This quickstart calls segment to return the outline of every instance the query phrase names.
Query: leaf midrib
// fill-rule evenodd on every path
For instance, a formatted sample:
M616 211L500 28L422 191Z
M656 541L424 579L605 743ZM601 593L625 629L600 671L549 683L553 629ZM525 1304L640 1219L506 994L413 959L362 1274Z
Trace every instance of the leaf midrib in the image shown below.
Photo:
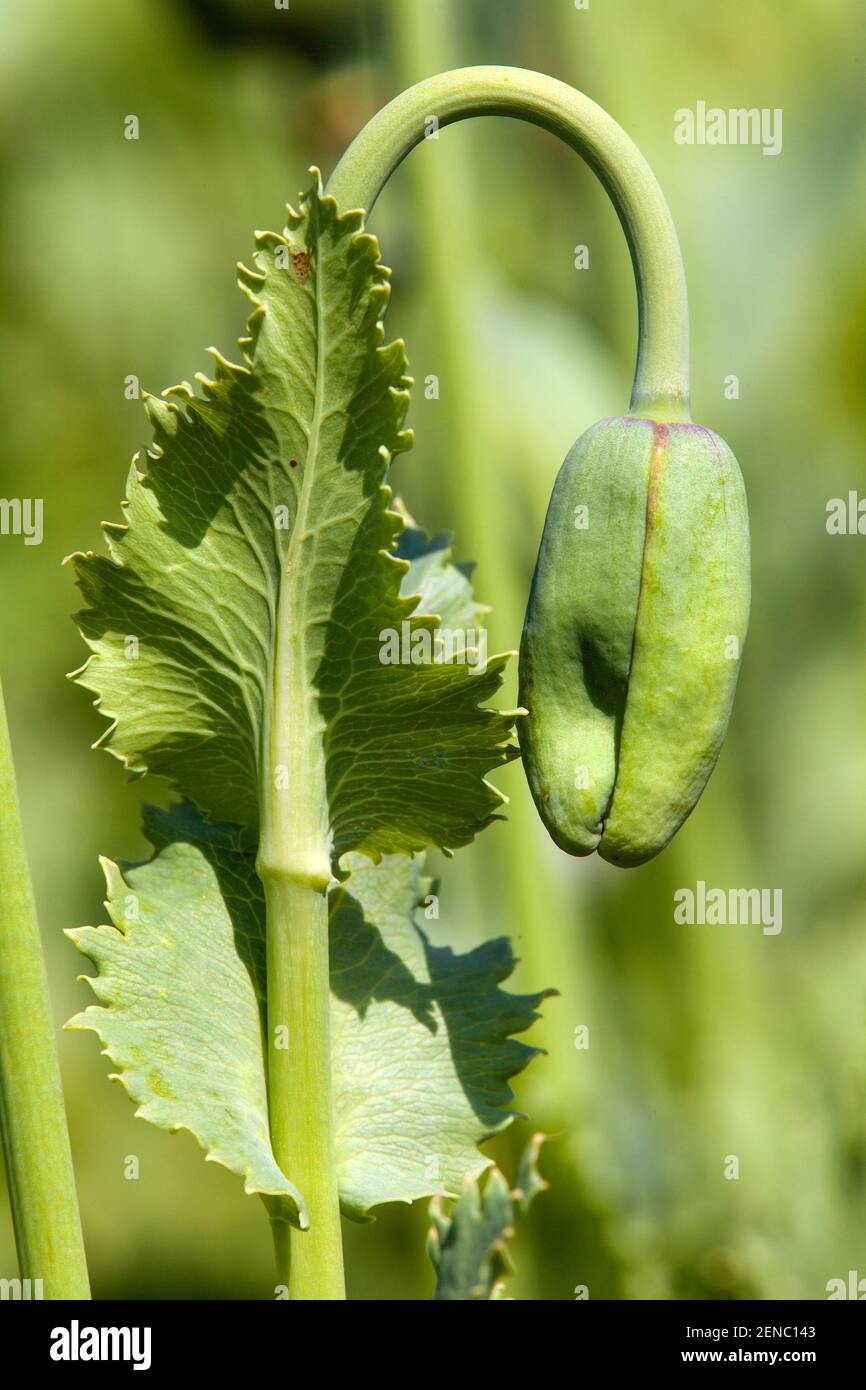
M319 264L313 269L316 330L316 361L314 402L294 522L283 565L277 603L271 705L266 722L266 758L261 777L262 841L259 861L272 871L325 891L330 880L330 842L322 734L325 729L308 673L305 604L312 564L305 573L301 563L312 495L319 461L326 381L327 337ZM274 781L277 764L286 766L286 789L277 791Z

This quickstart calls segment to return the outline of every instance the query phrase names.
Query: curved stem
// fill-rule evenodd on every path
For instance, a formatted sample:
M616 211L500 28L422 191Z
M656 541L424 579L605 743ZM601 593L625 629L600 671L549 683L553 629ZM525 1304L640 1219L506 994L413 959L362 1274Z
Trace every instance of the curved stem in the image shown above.
M361 207L369 213L387 180L410 151L426 137L434 116L440 127L474 116L508 115L543 127L575 149L594 170L611 198L627 237L638 286L639 340L630 412L662 420L689 420L689 335L686 285L679 244L667 204L654 175L633 141L601 107L573 88L547 76L519 68L484 66L446 72L418 83L390 102L365 126L341 159L326 189L344 209Z

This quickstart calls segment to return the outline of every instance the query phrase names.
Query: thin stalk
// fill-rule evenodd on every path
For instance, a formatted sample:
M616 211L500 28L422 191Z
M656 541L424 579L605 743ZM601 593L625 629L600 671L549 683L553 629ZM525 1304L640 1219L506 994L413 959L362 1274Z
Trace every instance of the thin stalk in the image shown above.
M0 686L0 1124L21 1278L42 1282L42 1297L54 1300L88 1299L90 1295L47 979L26 855L3 694Z
M340 161L327 187L343 209L359 207L369 212L385 183L409 152L429 134L431 117L435 117L440 128L459 120L482 115L508 115L543 127L580 153L599 178L611 198L628 240L637 284L639 323L637 362L630 411L662 420L689 420L689 339L686 285L679 244L667 204L652 171L629 136L601 107L569 86L544 75L518 68L486 66L449 71L418 83L389 103L365 126Z

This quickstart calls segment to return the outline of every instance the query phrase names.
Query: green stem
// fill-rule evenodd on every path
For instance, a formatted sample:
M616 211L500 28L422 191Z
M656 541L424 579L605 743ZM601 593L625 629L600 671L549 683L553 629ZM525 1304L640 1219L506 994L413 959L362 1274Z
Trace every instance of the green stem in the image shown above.
M444 73L416 84L389 103L362 130L340 161L327 187L342 209L361 207L369 213L388 178L430 129L430 118L435 116L439 127L474 116L505 115L528 121L550 131L580 153L597 175L614 203L630 248L638 293L639 339L631 412L659 419L689 420L689 336L686 285L680 250L670 213L655 176L631 139L602 108L571 87L546 76L519 68L484 66Z
M26 856L3 695L0 686L0 1123L21 1278L42 1281L42 1296L55 1300L88 1299L90 1295L47 980Z
M264 872L268 920L268 962L269 1080L271 1138L277 1162L304 1196L310 1229L301 1231L293 1227L274 1232L280 1282L287 1282L292 1300L336 1300L345 1298L340 1217L336 1172L330 1066L330 995L328 961L328 907L326 894L314 888Z

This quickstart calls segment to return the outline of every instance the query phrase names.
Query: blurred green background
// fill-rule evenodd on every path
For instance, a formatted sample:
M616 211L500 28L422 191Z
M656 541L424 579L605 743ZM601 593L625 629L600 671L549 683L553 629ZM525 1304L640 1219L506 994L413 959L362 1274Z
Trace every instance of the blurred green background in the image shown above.
M68 614L78 605L64 554L100 545L99 520L117 517L130 456L148 440L142 407L123 395L129 373L154 392L207 366L206 344L231 350L246 312L232 273L258 227L278 226L314 162L327 174L364 119L410 82L441 69L485 61L536 67L573 84L604 105L641 146L667 194L683 245L692 307L694 416L730 441L746 475L754 538L754 615L732 727L717 771L693 818L660 860L632 872L560 855L536 821L518 764L496 779L513 799L508 818L444 867L437 939L459 948L507 932L521 957L518 985L560 989L529 1039L549 1049L518 1083L518 1105L555 1138L541 1160L551 1186L518 1233L516 1297L566 1299L582 1284L593 1298L824 1298L828 1279L866 1272L866 936L864 538L827 535L826 500L865 488L866 160L862 7L857 0L592 1L587 11L566 0L293 0L287 12L267 0L4 0L0 7L0 331L2 335L0 495L45 498L44 544L0 537L0 654L57 1022L89 1002L64 927L105 920L97 853L142 858L137 800L114 760L88 750L103 722L64 677L84 656ZM453 529L492 613L491 648L515 648L547 499L561 458L584 427L628 406L636 327L633 283L624 240L605 194L576 156L540 131L500 120L451 127L411 156L370 219L395 278L389 332L406 338L417 384L410 416L417 447L396 466L394 483L427 529ZM60 1049L94 1292L97 1297L270 1297L271 1241L261 1206L184 1135L171 1138L138 1121L90 1035L62 1034ZM351 1298L429 1298L433 1280L423 1252L426 1212L387 1208L373 1227L346 1229ZM674 110L696 104L784 109L784 152L675 145ZM784 928L675 926L672 893L696 883L783 889ZM531 1123L521 1120L492 1149L509 1173ZM15 1272L10 1222L1 1204L0 1272ZM590 270L574 270L575 245L590 246ZM123 139L126 115L140 117L140 139ZM140 1180L123 1177L128 1154L140 1157ZM426 376L439 376L439 400L424 399ZM725 1179L726 1155L739 1157L740 1179ZM590 1049L574 1048L577 1026L589 1026ZM728 375L739 377L739 399L725 397Z

